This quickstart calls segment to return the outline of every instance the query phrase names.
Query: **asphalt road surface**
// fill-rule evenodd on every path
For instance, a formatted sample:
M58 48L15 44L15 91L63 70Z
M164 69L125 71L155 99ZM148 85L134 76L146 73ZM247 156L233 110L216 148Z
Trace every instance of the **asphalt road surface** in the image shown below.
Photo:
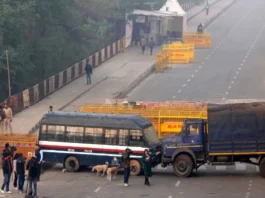
M123 177L122 173L118 174L117 178L112 180L111 182L107 181L106 177L97 177L95 173L91 173L91 171L86 171L75 173L63 173L61 168L56 168L47 171L41 176L41 180L38 184L38 198L123 198L140 198L144 197L157 198L219 198L223 197L232 198L264 198L264 193L265 179L260 177L258 171L255 166L249 165L245 166L237 165L238 166L221 167L217 168L213 167L200 168L191 178L179 178L173 175L171 167L167 170L154 170L153 178L150 178L151 186L149 187L143 185L144 181L144 176L131 177L129 183L130 183L129 187L123 187ZM11 186L12 195L0 194L0 197L15 198L23 197L15 191Z
M177 100L201 101L234 99L265 99L265 63L264 59L265 51L265 14L264 10L265 4L265 0L239 0L211 24L206 31L212 35L213 39L213 44L211 49L200 50L196 50L195 57L195 63L186 65L175 65L173 69L169 69L163 73L153 74L142 83L132 92L127 96L132 100L158 101Z

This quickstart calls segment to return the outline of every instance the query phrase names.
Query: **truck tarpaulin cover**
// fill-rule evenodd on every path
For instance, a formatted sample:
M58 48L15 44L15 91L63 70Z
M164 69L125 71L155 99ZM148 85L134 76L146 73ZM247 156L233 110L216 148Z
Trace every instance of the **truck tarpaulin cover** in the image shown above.
M253 151L258 148L265 150L265 145L262 145L265 140L265 103L256 103L228 104L219 105L217 104L210 104L208 107L208 135L210 146L210 150L220 151L225 147L229 150L233 151L237 150L249 150ZM256 141L260 141L260 145L257 147ZM223 145L218 145L220 143Z

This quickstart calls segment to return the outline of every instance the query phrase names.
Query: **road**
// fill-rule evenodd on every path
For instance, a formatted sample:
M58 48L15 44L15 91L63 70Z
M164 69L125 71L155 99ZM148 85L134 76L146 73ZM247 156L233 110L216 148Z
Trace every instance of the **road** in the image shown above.
M264 99L265 95L265 73L264 60L265 48L264 44L265 36L265 14L264 9L265 5L265 1L261 0L239 0L229 9L225 12L208 27L207 32L213 35L213 48L204 50L196 50L195 57L195 63L187 65L174 65L173 69L168 70L163 73L153 74L132 92L127 97L132 100L162 101L173 100L183 100L198 101L234 99Z
M129 187L123 187L123 175L119 174L115 180L114 178L111 182L107 181L105 177L97 177L95 173L91 173L91 171L86 171L75 173L63 173L60 168L56 168L47 171L41 176L41 180L38 184L39 190L39 198L117 198L139 198L143 197L162 198L219 198L223 197L244 198L264 198L264 191L265 179L260 177L255 166L250 165L244 166L218 167L217 169L213 167L201 168L190 178L178 178L172 174L171 169L165 171L155 170L153 176L150 180L152 186L148 187L143 185L144 181L144 176L131 177ZM13 195L0 194L0 197L15 198L21 197L21 194L16 193L13 189Z

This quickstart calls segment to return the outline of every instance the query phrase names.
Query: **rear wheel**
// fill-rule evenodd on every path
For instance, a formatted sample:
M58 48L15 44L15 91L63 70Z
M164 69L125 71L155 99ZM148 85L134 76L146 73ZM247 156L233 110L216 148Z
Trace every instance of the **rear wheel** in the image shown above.
M130 175L132 176L136 176L140 174L141 170L141 165L139 161L137 160L131 160L130 163Z
M259 165L260 172L260 175L263 177L265 177L265 158L264 156Z
M193 160L187 155L183 154L178 156L177 156L174 161L173 166L175 174L179 177L189 177L191 174L193 170Z
M64 165L67 172L77 172L79 170L80 166L79 161L76 157L72 156L71 156L69 157L65 160L65 161Z

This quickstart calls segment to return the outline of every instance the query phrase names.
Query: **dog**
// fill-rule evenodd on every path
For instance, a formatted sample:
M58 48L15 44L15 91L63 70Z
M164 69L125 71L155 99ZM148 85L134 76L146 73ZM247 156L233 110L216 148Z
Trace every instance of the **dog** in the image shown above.
M95 166L92 168L92 172L96 171L97 172L97 176L99 176L100 172L103 172L101 176L103 177L105 174L108 168L109 164L107 161L104 165L99 165Z
M120 165L113 167L107 169L107 178L110 182L112 178L112 174L113 174L113 178L115 179L119 168L120 166Z

